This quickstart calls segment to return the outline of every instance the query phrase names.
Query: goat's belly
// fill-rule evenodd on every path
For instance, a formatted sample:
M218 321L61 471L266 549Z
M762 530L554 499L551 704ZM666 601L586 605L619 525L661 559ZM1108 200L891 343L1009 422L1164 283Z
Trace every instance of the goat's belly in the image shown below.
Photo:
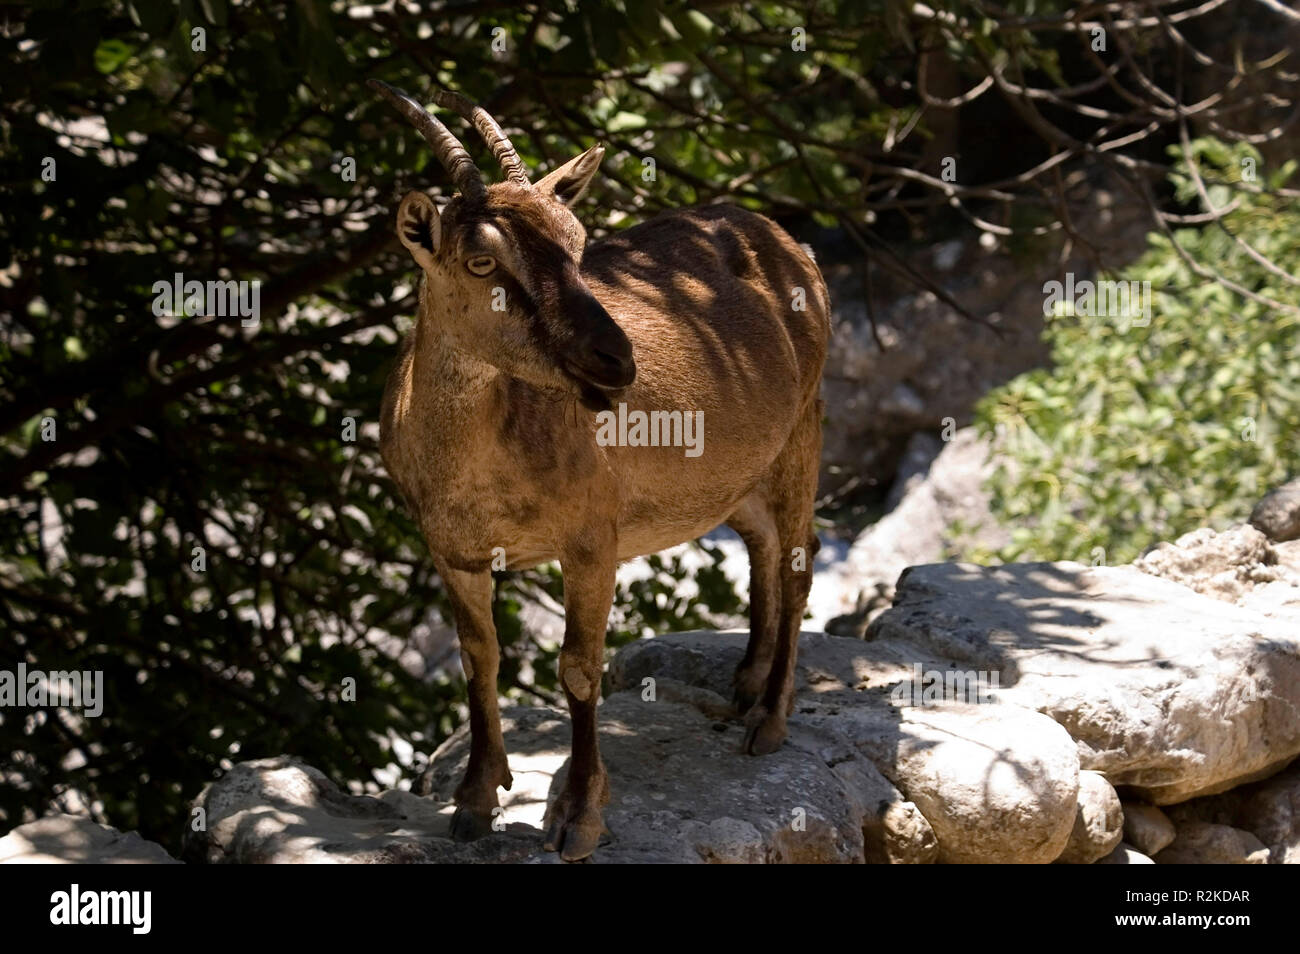
M717 453L690 456L688 447L616 447L604 449L609 456L587 474L543 481L532 480L521 470L502 469L472 481L465 479L434 481L426 473L414 479L417 499L422 500L419 525L432 553L462 570L521 569L561 558L567 544L590 536L590 532L615 514L618 560L654 553L701 536L722 524L771 467L772 447L728 447L721 440L709 448Z
M642 487L640 493L627 493L621 501L618 526L618 551L620 561L657 552L704 535L726 521L762 477L762 472L750 472L745 468L739 468L725 479L715 475L705 487L686 480L666 482L648 492Z
M679 526L667 529L663 526L634 528L625 533L621 532L619 537L618 558L620 562L655 553L698 538L716 528L726 518L720 518L704 524L698 524L691 526Z

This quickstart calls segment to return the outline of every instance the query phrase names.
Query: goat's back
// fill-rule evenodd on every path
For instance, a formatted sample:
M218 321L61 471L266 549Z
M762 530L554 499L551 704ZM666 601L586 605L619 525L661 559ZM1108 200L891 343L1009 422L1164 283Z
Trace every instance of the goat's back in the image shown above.
M593 291L634 342L640 377L666 371L678 375L683 369L711 373L718 395L737 387L732 396L760 397L746 387L752 369L779 380L790 374L802 403L817 392L829 336L829 301L823 277L810 256L785 231L766 217L731 206L710 206L667 213L590 246L583 260L582 273ZM792 395L775 382L767 391L787 403ZM714 389L705 384L694 396L707 400Z
M718 523L729 504L741 498L763 477L818 391L829 338L829 300L821 272L808 254L781 228L763 216L726 205L670 212L588 247L581 269L591 290L632 340L638 377L622 398L631 409L703 412L704 449L699 459L684 458L679 448L613 448L610 454L629 509L664 516L676 500L691 502L677 531L683 540Z

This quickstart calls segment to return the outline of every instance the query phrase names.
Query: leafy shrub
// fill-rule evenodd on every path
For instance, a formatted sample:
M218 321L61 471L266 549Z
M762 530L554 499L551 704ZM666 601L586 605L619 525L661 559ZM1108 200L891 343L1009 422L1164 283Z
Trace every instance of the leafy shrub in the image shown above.
M1149 326L1128 316L1084 317L1064 312L1049 316L1046 334L1052 346L1052 367L1024 374L988 396L976 411L979 426L998 441L1001 459L990 482L995 515L1012 530L1012 543L997 555L1003 559L1094 560L1100 547L1108 564L1127 562L1152 545L1202 526L1220 527L1246 518L1260 494L1300 471L1300 285L1293 276L1300 274L1300 203L1282 186L1295 169L1294 161L1267 174L1254 148L1199 138L1189 150L1214 208L1226 209L1221 222L1176 229L1175 238L1197 264L1284 308L1272 307L1197 274L1164 234L1153 233L1143 257L1116 279L1150 283L1152 297ZM1175 150L1176 168L1169 178L1179 201L1207 212L1186 156ZM1252 167L1259 169L1258 182L1242 181ZM1275 266L1262 264L1245 246Z

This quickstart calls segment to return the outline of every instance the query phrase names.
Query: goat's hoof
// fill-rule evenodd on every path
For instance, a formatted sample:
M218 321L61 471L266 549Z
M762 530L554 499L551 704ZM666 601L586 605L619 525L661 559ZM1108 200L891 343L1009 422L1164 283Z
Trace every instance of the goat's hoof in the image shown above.
M455 811L451 822L450 833L453 840L460 842L466 842L475 840L488 834L492 831L493 815L474 811L465 806L458 806Z
M600 808L578 804L570 806L570 800L563 794L552 806L548 814L544 848L548 851L559 851L561 858L567 862L581 861L589 857L599 845L606 844L610 841L610 832L605 826Z
M598 817L594 822L581 820L567 821L557 819L553 821L547 833L544 846L549 851L559 851L562 860L569 862L583 861L592 855L598 846L610 843L610 833Z
M763 706L757 706L750 710L746 719L746 731L741 750L750 755L759 756L770 754L778 750L787 736L785 715L770 712Z

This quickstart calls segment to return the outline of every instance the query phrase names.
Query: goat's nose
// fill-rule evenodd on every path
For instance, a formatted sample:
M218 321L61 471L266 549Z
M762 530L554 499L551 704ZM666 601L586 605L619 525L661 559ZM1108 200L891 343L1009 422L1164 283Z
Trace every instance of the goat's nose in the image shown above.
M632 344L623 330L594 298L588 298L583 309L583 322L585 326L580 333L578 343L581 356L577 360L592 383L604 389L618 389L627 387L634 381L636 373Z
M613 387L627 387L635 379L636 367L630 343L623 337L623 345L616 350L599 347L594 347L592 353L602 366L606 377L613 382Z

